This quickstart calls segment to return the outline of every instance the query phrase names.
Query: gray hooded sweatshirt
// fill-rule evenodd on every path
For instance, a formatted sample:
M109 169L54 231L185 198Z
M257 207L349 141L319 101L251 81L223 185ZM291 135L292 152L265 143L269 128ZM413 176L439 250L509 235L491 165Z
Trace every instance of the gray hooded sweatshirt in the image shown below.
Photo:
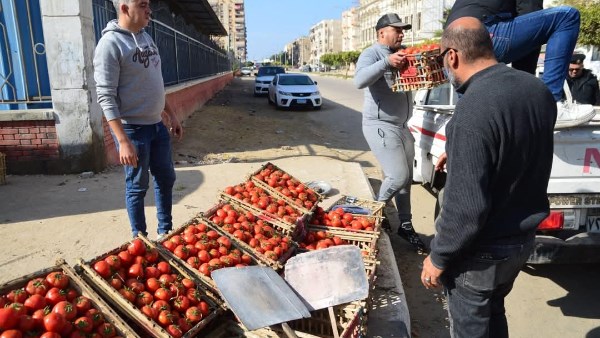
M392 67L389 63L388 56L395 52L389 46L376 43L365 49L361 54L357 62L354 80L356 87L364 90L363 124L368 125L377 125L383 122L389 124L402 128L407 128L406 124L412 113L412 96L411 92L393 92L391 88L394 83L396 77Z
M143 30L135 34L119 27L116 20L111 20L103 31L103 35L97 45L94 58L94 76L96 83L97 99L107 120L121 119L122 123L144 125L155 124L161 121L161 114L165 106L165 92L161 68L161 61L158 50L151 37Z

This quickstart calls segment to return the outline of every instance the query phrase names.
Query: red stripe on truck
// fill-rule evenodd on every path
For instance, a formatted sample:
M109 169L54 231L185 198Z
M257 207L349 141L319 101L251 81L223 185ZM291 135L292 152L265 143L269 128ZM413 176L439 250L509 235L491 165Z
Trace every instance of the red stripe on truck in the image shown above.
M414 131L419 132L424 135L437 139L441 140L442 141L446 141L446 139L445 135L440 134L433 131L421 128L421 127L414 126L410 126L410 130L411 129Z

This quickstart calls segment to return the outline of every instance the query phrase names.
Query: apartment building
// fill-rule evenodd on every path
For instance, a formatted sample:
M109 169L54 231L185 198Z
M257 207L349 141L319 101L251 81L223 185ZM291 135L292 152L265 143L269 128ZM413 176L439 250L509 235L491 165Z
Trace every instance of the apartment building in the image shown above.
M234 53L235 58L243 62L246 62L247 52L247 40L245 19L244 2L243 0L209 0L209 3L217 16L227 31L228 35L223 37L214 37L214 39L221 47Z
M342 12L342 51L351 51L359 49L359 20L358 9L354 7Z
M409 45L418 43L424 40L434 38L443 28L443 23L445 11L450 9L454 5L455 0L360 0L360 5L358 8L358 18L359 26L358 47L361 49L370 45L376 41L376 35L375 28L377 20L385 13L397 13L403 21L413 25L412 29L406 31L403 43Z
M320 57L324 54L342 52L342 36L341 31L342 25L341 20L336 20L332 19L330 20L323 20L310 28L309 35L311 46L310 60L309 64L315 66L320 66Z

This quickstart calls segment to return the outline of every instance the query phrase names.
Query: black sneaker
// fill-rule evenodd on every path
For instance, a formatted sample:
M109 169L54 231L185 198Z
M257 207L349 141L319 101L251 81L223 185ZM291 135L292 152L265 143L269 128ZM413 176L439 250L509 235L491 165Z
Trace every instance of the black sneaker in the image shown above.
M398 226L397 234L404 239L410 243L417 251L421 253L426 251L426 246L415 231L412 225L412 221L403 221L399 227Z
M392 231L391 225L388 219L384 217L382 220L381 225L382 229L386 231L387 233L391 233Z

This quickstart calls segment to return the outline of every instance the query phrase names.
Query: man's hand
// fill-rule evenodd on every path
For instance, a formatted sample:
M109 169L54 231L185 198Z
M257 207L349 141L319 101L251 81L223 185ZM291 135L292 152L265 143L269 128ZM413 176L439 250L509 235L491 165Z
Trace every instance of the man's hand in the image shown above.
M439 269L433 265L431 261L430 256L427 256L423 262L423 266L421 275L421 279L422 283L427 289L434 288L441 286L440 276L441 276L444 270Z
M129 165L137 168L138 163L138 159L137 152L135 147L129 139L119 142L119 160L122 165Z
M177 117L173 116L171 119L170 128L171 133L176 137L179 142L182 139L183 135L183 128L179 121L178 121Z
M388 59L391 66L401 71L401 72L405 70L408 66L408 61L403 51L399 51L397 52L389 55Z
M442 153L437 162L435 166L435 170L437 171L441 171L445 170L445 168L447 160L447 153L445 152L443 153Z

